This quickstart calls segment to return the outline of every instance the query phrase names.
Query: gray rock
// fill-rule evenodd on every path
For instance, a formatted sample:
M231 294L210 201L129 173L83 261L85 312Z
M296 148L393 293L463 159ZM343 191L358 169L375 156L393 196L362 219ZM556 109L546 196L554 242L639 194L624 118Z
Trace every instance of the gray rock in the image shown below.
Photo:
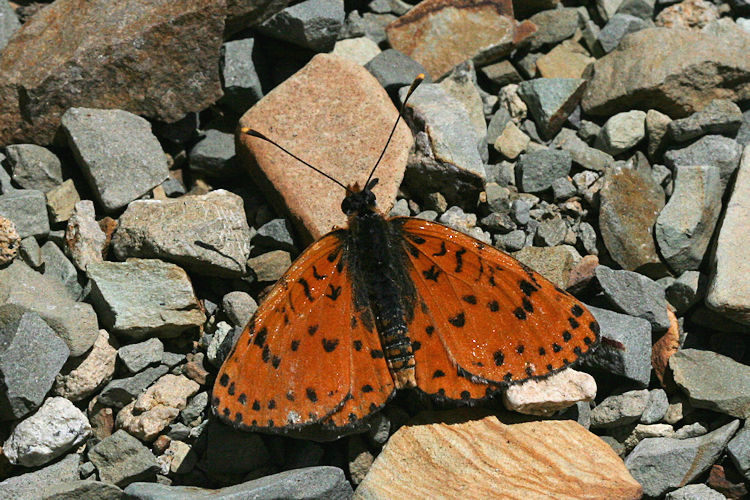
M247 263L248 267L252 272L255 281L262 283L272 283L278 280L289 268L292 264L290 253L282 250L277 250L268 252L252 258L248 259Z
M487 127L487 142L490 144L494 144L503 132L508 124L512 119L510 114L505 106L500 105L497 111L492 116Z
M42 256L41 250L35 237L32 236L22 239L19 249L19 254L26 264L36 270L40 270L44 263Z
M48 235L50 228L47 213L45 196L43 192L35 190L14 190L0 195L0 215L11 220L14 223L19 234L22 239L31 236L43 238Z
M164 345L158 338L152 338L143 342L123 346L118 349L118 357L123 364L130 373L137 373L149 366L161 363L164 352Z
M653 23L632 15L619 12L612 16L599 33L597 39L599 46L606 55L616 49L624 37L631 33L653 26Z
M750 142L750 109L742 113L742 123L735 137L736 141L743 146L747 146Z
M727 449L728 454L738 471L747 479L750 479L750 425L746 422L742 429L728 442Z
M571 181L566 177L560 177L554 180L551 186L553 191L553 196L555 201L564 201L576 195L577 190Z
M241 173L236 161L235 148L235 134L227 133L214 129L204 130L204 137L194 145L189 154L189 170L210 177L220 178L235 177Z
M525 246L526 236L525 232L519 229L510 232L506 234L499 234L494 236L493 241L494 245L508 252L512 252L520 250Z
M638 110L631 111L617 114L608 119L602 128L596 140L595 147L612 155L616 155L625 152L638 144L646 135L645 125L646 113Z
M617 11L620 6L623 2L623 0L596 0L596 6L597 12L604 22L608 21Z
M586 84L586 80L573 78L539 78L519 83L518 94L527 105L537 127L544 138L550 139L559 132L568 116L572 113L582 97Z
M156 459L149 449L134 437L123 430L119 430L97 444L88 452L89 459L96 467L101 480L122 487L134 482L153 478L157 469Z
M255 58L255 41L252 37L244 39L225 42L222 47L223 59L222 73L224 88L224 95L223 100L235 113L242 114L263 97L263 93L257 70Z
M705 296L707 285L707 276L697 271L686 271L667 287L665 292L667 300L675 309L675 314L680 317L691 307L697 303Z
M484 66L478 70L493 84L495 89L499 89L509 84L515 84L520 82L523 79L509 60L504 60L499 62L485 66Z
M42 275L34 271L21 261L15 260L12 264L0 270L0 304L5 304L0 309L0 321L4 321L9 317L18 317L21 311L32 311L38 313L68 346L71 358L81 356L93 345L98 335L98 321L95 313L90 304L76 302L72 299L64 286L58 281ZM39 290L44 290L44 294L40 294Z
M286 8L255 27L258 31L271 37L286 41L317 52L330 52L333 48L344 23L345 15L343 0L306 0L301 3Z
M156 367L148 368L130 377L112 380L101 391L98 397L98 402L104 406L109 406L118 409L124 407L133 400L158 379L170 370L165 366L161 365Z
M668 135L668 129L672 119L668 116L656 110L650 109L646 115L646 129L648 137L648 145L647 149L649 158L655 158L661 154L667 143Z
M99 313L99 317L105 328L115 334L132 339L141 339L149 336L174 337L186 330L201 325L205 320L205 316L201 309L188 276L180 267L154 259L130 259L124 263L111 262L91 263L87 269L87 274L92 284L90 295L91 299Z
M233 291L225 295L222 300L222 308L230 323L234 326L244 327L257 309L258 305L254 299L246 292L238 291Z
M400 16L406 13L412 6L401 0L373 0L368 3L369 9L373 12L381 14L386 13L391 13Z
M179 364L183 362L186 358L185 354L167 352L165 351L162 355L161 363L166 366L172 368Z
M256 469L269 465L270 455L263 441L259 435L236 430L222 424L215 420L210 420L206 430L208 438L206 452L203 459L203 463L206 472L209 476L231 474L245 474Z
M661 388L649 391L649 398L645 409L640 419L641 423L646 424L653 424L662 420L666 414L669 406L669 402L666 392Z
M674 191L668 202L659 215L654 228L654 235L662 255L671 268L678 273L690 270L697 270L703 259L718 221L721 208L722 189L719 169L713 166L677 166Z
M624 0L617 9L616 13L623 14L627 14L646 20L651 20L653 17L656 0Z
M166 196L171 198L178 197L186 193L186 189L181 181L174 177L170 176L160 185L164 191Z
M38 408L42 403L45 396L52 386L56 376L68 358L69 350L66 345L38 314L31 312L25 312L19 317L11 321L7 318L0 316L0 385L3 389L0 393L0 420L17 420Z
M389 217L408 216L410 215L410 212L407 200L402 198L396 201L393 206L389 213Z
M571 156L574 163L580 166L584 169L599 172L603 172L615 165L615 159L610 155L598 149L591 147L577 135L575 131L568 128L563 128L552 142L551 146L567 151Z
M566 177L570 171L572 164L572 157L567 151L550 149L547 149L521 155L517 164L517 177L518 185L521 191L529 193L536 193L549 189L555 180L562 177Z
M64 241L61 245L65 245L69 255L78 269L85 271L91 263L99 263L104 260L103 256L107 242L107 237L97 221L93 202L89 200L83 200L76 203L67 225Z
M567 225L560 215L556 215L555 217L544 219L540 222L534 237L535 243L539 246L544 246L551 247L559 245L563 243L567 235L569 229Z
M181 421L188 425L195 425L195 421L204 413L208 406L209 398L209 394L205 391L197 394L189 401L187 405L180 413L179 417Z
M537 26L538 30L523 43L528 44L531 51L536 51L542 47L560 42L573 36L581 24L578 9L574 8L562 8L558 9L543 10L528 19Z
M592 410L590 428L612 428L621 426L638 421L646 408L649 397L649 391L645 389L630 391L620 394L607 397Z
M357 10L352 10L347 16L345 24L339 35L339 39L365 36L377 44L381 44L387 40L385 29L386 26L397 19L397 16L390 14L381 14L366 12L361 16Z
M388 49L381 52L370 60L364 67L375 77L391 96L395 96L400 88L410 85L415 78L420 74L425 74L425 79L426 83L430 83L431 79L422 65L403 53L395 49Z
M353 495L351 485L347 480L343 470L329 466L321 466L291 470L271 475L236 485L214 490L182 486L168 486L163 484L139 482L128 486L125 491L131 498L141 500L195 500L213 498L237 500L251 498L258 500L270 500L283 498L312 499L349 500Z
M583 366L599 369L627 379L643 387L649 385L651 369L651 326L646 320L591 306L586 306L594 316L600 328L602 341L597 349L583 360Z
M166 157L156 137L152 134L149 122L142 118L126 111L83 108L69 108L62 117L62 127L78 164L83 171L95 196L106 211L114 211L145 194L165 180L169 174Z
M88 420L85 415L68 400L61 397L52 397L47 399L38 411L16 425L3 445L3 453L12 464L18 464L28 467L43 465L62 455L82 442L91 434L91 428Z
M687 439L663 438L649 438L642 440L625 460L625 464L631 474L643 487L644 494L650 496L660 496L670 489L675 488L690 482L702 474L716 461L739 426L739 421L736 420L706 435Z
M6 158L4 154L0 152L0 194L7 193L16 190L16 189L12 184L10 176L3 165L5 162Z
M36 190L46 192L62 183L62 169L60 160L46 148L32 144L18 144L6 146L6 155L11 169L13 181L23 189Z
M705 304L713 310L735 321L750 326L750 261L745 254L747 226L747 222L750 218L750 209L747 202L750 197L750 147L745 147L740 167L734 183L733 190L724 215L712 258L712 273Z
M504 234L508 233L516 229L516 225L509 214L501 212L492 212L487 216L480 220L480 225L487 230Z
M446 92L450 96L457 100L466 110L477 137L477 148L484 164L489 160L488 144L486 139L487 133L487 126L484 114L484 106L477 80L474 63L470 60L454 67L451 71L439 84Z
M244 274L246 261L249 255L251 233L246 218L242 198L225 190L215 190L207 194L163 201L147 200L132 202L119 220L119 227L112 240L112 247L116 256L122 260L128 257L159 258L176 263L193 272L213 276L232 277Z
M124 495L122 490L116 486L96 480L89 479L87 480L78 480L54 484L49 485L39 492L41 496L44 500L69 500L84 499L107 500L118 500L122 499Z
M16 15L14 10L6 0L3 0L0 4L0 52L4 48L11 37L21 26L21 24Z
M581 222L578 227L578 238L587 254L592 255L598 255L599 253L598 241L596 232L592 225L586 222Z
M704 484L691 484L667 493L664 500L725 500L727 497L715 490Z
M726 137L715 135L707 135L685 147L671 149L665 152L664 159L666 165L674 170L678 165L700 165L717 167L720 171L721 185L722 192L726 187L731 177L738 166L743 149L735 140Z
M586 120L581 120L580 126L577 132L578 137L590 144L598 135L602 128L597 124L593 122Z
M294 244L293 229L290 222L283 218L279 219L274 219L261 226L253 236L250 242L254 245L261 246L268 249L277 250L284 250L289 252L297 250Z
M673 372L675 382L688 396L692 407L703 408L744 419L750 418L750 367L737 362L730 358L713 352L694 349L683 349L669 357L669 365Z
M71 217L76 203L80 201L80 196L72 179L68 179L58 186L57 186L46 192L47 208L51 223L57 223L66 221Z
M667 312L667 304L663 288L657 283L639 273L623 270L613 270L605 266L599 265L594 272L607 300L619 311L629 315L645 319L651 323L652 330L656 332L664 331L669 328L670 324Z
M714 99L702 110L695 113L688 117L669 122L668 132L672 140L679 142L684 142L708 134L719 134L732 135L737 132L743 121L742 113L739 107L732 101L725 99Z
M0 483L0 490L3 494L3 498L10 500L24 500L32 498L45 488L51 485L73 481L79 478L80 455L76 453L70 453L58 461L51 464L43 468L8 478Z
M76 268L65 255L56 244L51 241L47 241L41 248L41 252L44 260L44 275L60 281L66 288L74 300L80 300L83 289L78 280L78 273Z

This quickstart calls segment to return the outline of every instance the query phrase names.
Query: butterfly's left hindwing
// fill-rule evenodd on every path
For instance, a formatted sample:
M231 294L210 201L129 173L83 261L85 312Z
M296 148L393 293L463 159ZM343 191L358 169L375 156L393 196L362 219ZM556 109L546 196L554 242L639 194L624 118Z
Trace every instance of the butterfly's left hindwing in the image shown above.
M369 310L356 311L352 297L352 280L344 263L341 232L328 234L306 250L274 287L238 339L232 352L221 367L214 386L212 404L215 412L224 421L237 427L248 429L294 428L317 423L331 427L346 427L383 406L394 389L393 381L381 353L380 341L369 317Z

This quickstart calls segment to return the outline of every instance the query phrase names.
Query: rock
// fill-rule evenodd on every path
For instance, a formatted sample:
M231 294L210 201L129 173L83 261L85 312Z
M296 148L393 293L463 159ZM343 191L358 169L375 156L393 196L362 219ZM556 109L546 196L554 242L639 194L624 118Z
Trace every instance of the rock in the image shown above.
M568 128L563 128L553 141L551 145L568 152L571 156L574 163L580 166L584 169L599 172L604 172L615 165L615 161L612 156L598 149L592 148L577 135L576 132Z
M224 102L236 113L243 113L264 96L257 70L255 51L255 41L252 37L226 42L222 45L223 63L221 69L224 86Z
M385 32L386 26L397 19L396 15L388 14L379 14L370 12L366 12L361 16L357 10L349 12L345 24L339 35L340 39L352 37L356 37L365 36L377 44L383 44L386 40L386 34Z
M607 54L615 50L625 36L631 33L653 26L651 22L631 15L618 12L608 20L607 24L602 28L597 37L598 46L600 50Z
M88 456L90 461L96 466L99 476L102 481L124 487L134 482L153 478L157 466L155 457L149 450L135 438L123 430L119 430L110 436L104 439L90 449Z
M666 288L665 295L670 305L674 307L675 313L681 316L689 309L703 298L706 292L707 280L706 276L697 271L686 271L676 280Z
M680 28L684 29L695 28L702 28L711 22L719 18L719 12L717 6L708 1L702 0L684 0L675 5L668 6L657 15L655 19L656 25L671 28Z
M85 415L68 400L60 397L52 397L47 399L37 412L17 424L3 445L3 453L11 463L31 467L45 464L62 455L82 442L91 434L91 428Z
M381 51L377 44L367 37L354 38L337 41L332 52L334 54L351 60L356 63L364 66L380 53Z
M666 392L662 389L654 389L649 392L648 402L640 420L644 424L655 424L664 418L669 406L668 398Z
M8 2L0 2L0 53L6 45L11 36L20 28L21 24L18 19L14 10Z
M207 447L202 463L208 476L242 475L267 465L270 459L269 453L263 441L258 434L239 431L224 425L215 420L210 420L206 429L207 435Z
M251 233L246 218L242 198L225 190L216 190L204 195L192 196L171 200L141 200L131 203L119 220L118 229L112 239L112 247L117 257L121 259L128 257L159 258L173 262L194 272L211 276L233 277L243 274L245 270L245 263L250 252L249 243Z
M477 77L474 65L470 60L456 66L439 84L446 92L450 96L460 103L468 114L470 122L477 136L477 148L483 162L487 162L489 158L487 147L488 143L486 139L487 133L487 125L485 119L483 102L480 88L477 83Z
M228 133L213 129L203 131L204 137L197 142L189 152L189 170L213 178L230 178L239 176L242 172L236 163L235 150L235 139L234 134Z
M449 3L442 3L438 0L426 0L387 26L386 32L390 46L406 54L424 66L433 78L438 79L447 73L456 65L470 58L477 64L481 65L499 60L510 53L512 49L536 30L536 26L529 21L518 23L513 17L513 8L511 0L494 0L489 3L473 1L467 4Z
M688 117L670 122L668 128L670 138L678 142L685 142L709 134L721 134L732 135L736 133L742 124L742 113L739 107L732 101L725 99L715 99L702 110L695 113Z
M44 194L40 191L34 190L13 190L0 195L0 216L12 220L21 239L31 236L42 238L47 236L50 229L49 222L46 211L46 202Z
M506 425L491 416L478 420L460 418L460 414L449 423L430 423L426 425L407 425L397 431L377 458L366 477L357 489L357 497L364 499L410 497L461 497L467 490L480 497L496 497L498 481L502 483L503 495L520 498L537 495L540 490L553 497L596 497L639 498L640 487L625 470L620 459L607 444L573 421L543 421ZM550 451L565 449L565 454ZM496 446L499 441L509 446ZM569 477L576 477L580 481L571 481Z
M374 456L363 439L357 435L349 437L348 443L348 450L347 450L349 466L349 473L354 484L357 485L365 478L374 460Z
M669 366L672 370L675 382L688 396L693 407L704 408L736 417L746 419L750 416L750 367L737 362L728 357L709 351L704 351L696 349L683 349L672 355L669 361Z
M493 242L494 245L508 252L515 252L521 250L524 246L526 238L526 234L521 230L514 230L506 234L495 235Z
M591 428L614 428L638 421L646 408L649 398L649 391L645 389L630 391L620 394L610 396L606 398L593 409L591 415Z
M551 51L536 60L536 66L540 77L545 78L580 78L589 77L595 60L580 44L572 41L566 41L556 46Z
M703 259L718 221L721 208L722 192L719 169L712 166L677 166L673 193L668 202L659 215L654 228L654 234L661 254L672 269L677 273L692 270L697 270Z
M87 275L92 282L91 299L99 312L99 317L105 328L117 335L136 340L153 335L163 337L174 337L186 330L201 325L205 320L205 316L201 309L188 276L180 267L154 259L129 259L126 263L105 262L88 265Z
M515 125L512 121L508 121L502 133L498 136L493 145L495 149L505 157L511 160L515 159L525 150L529 143L530 138Z
M638 110L635 110L627 112L619 113L609 118L602 128L596 140L595 147L612 155L616 155L625 152L638 144L646 135L645 125L646 113Z
M644 276L634 272L622 270L613 270L605 266L598 266L595 272L604 295L611 304L622 313L645 319L650 322L654 332L664 331L669 328L670 324L667 314L667 305L663 288L655 282Z
M649 425L643 424L637 424L630 434L628 435L623 444L625 449L625 453L629 453L641 441L646 438L667 437L675 437L675 432L672 426L668 424L653 424Z
M721 187L722 191L726 188L732 175L739 165L743 148L735 141L726 137L714 135L709 135L701 138L686 147L673 149L666 151L664 157L665 164L674 170L679 165L703 165L717 167L720 171Z
M676 316L670 309L667 313L670 320L670 326L666 333L659 338L652 346L651 361L654 373L663 386L666 386L668 382L671 382L671 378L667 378L667 370L669 358L680 349L682 341L681 336L680 326Z
M41 252L44 260L44 274L50 278L58 280L63 283L72 298L78 300L81 296L83 288L78 281L78 276L76 268L67 258L57 245L51 241L47 241L41 248Z
M170 461L169 469L172 474L187 474L195 467L198 457L192 447L186 443L179 441L173 440L164 454L165 457L169 457Z
M247 263L248 267L252 271L256 281L263 283L275 283L288 270L292 263L290 255L287 251L277 250L258 255L259 256L248 259Z
M561 244L564 242L569 230L567 225L560 215L557 215L551 218L546 218L541 221L534 235L534 243L540 246L544 246L553 247Z
M391 96L397 96L399 88L409 86L416 77L420 74L424 74L427 83L431 83L431 78L423 66L408 56L397 50L393 49L388 49L381 52L371 59L368 63L363 66L375 77Z
M649 386L651 367L650 363L651 347L651 326L646 320L591 306L586 306L594 316L600 327L602 341L597 349L582 361L583 366L599 369L611 374L620 376L633 382L642 387Z
M47 208L51 223L58 223L67 221L71 217L76 203L80 201L80 197L72 179L68 179L61 184L46 192Z
M580 25L580 18L578 9L574 8L562 8L558 9L544 10L533 15L528 20L538 27L536 32L532 34L524 44L528 46L531 51L535 51L546 46L556 44L573 36Z
M624 167L618 166L605 172L603 185L600 192L601 200L600 204L599 225L603 241L612 257L623 269L640 272L656 278L666 275L666 270L657 253L652 232L652 228L665 202L664 192L652 177L650 168L633 168L629 166Z
M283 137L273 133L271 138L280 142L290 151L304 154L304 159L314 165L325 165L325 172L345 184L364 181L381 153L382 145L396 120L397 112L385 91L373 76L360 65L336 56L318 54L304 68L275 88L273 94L266 96L241 118L239 126L255 128L261 132L284 131ZM347 217L339 210L343 191L333 188L331 182L263 141L243 133L239 138L238 153L241 162L249 167L253 178L262 186L280 214L290 214L302 236L310 240L319 238L335 226L343 226ZM389 212L402 178L412 141L408 126L400 123L376 173L380 181L374 190L382 211ZM328 123L330 129L325 142L309 123ZM367 134L351 132L357 130L367 130ZM381 137L381 141L373 141L372 137ZM311 192L317 193L313 202ZM206 226L204 216L201 225Z
M135 9L110 10L108 1L84 2L67 0L56 4L52 9L40 10L26 22L0 55L0 73L8 76L0 87L0 145L16 142L50 143L60 123L60 117L69 108L83 105L103 109L119 109L169 122L181 119L187 112L203 110L221 96L218 66L226 9L224 2L209 0L186 0L163 7L148 2ZM122 130L110 129L109 138L117 136L126 142L131 138ZM171 44L172 40L183 40L181 44Z
M329 466L321 466L296 469L274 474L239 484L222 488L209 490L192 486L172 486L156 483L139 482L130 484L124 491L133 498L144 500L170 499L196 500L210 496L229 498L254 498L260 500L282 498L291 498L345 500L352 497L352 488L345 475L343 470Z
M84 200L76 203L67 225L65 236L65 241L69 255L70 255L77 268L85 272L90 264L103 262L103 255L108 242L107 236L95 219L95 209L92 201Z
M592 401L596 395L596 381L588 374L571 369L566 369L547 378L539 380L529 380L520 384L510 386L503 393L503 403L508 410L515 411L523 414L549 416L560 410L570 407L579 401Z
M648 156L653 159L660 155L667 144L669 125L672 121L670 117L656 110L651 109L647 111L645 123L648 139Z
M750 215L750 210L745 201L750 195L750 148L746 147L741 160L740 166L719 232L712 258L712 271L706 301L706 305L715 311L745 325L750 325L750 263L744 256L743 249L746 244L745 225Z
M259 32L277 39L283 40L316 52L328 52L332 50L344 22L345 14L343 0L307 0L286 8L263 22L256 28Z
M71 357L81 356L92 346L98 335L98 321L93 309L89 304L76 302L71 298L62 283L34 271L22 262L17 260L0 270L0 304L5 304L0 309L0 323L25 311L35 311L57 334L67 344ZM44 290L44 294L40 294L38 290Z
M121 489L113 485L92 479L86 480L77 480L54 484L47 486L41 492L43 499L66 500L72 500L80 498L84 498L102 500L118 500L123 497L123 493Z
M211 340L206 353L200 352L186 355L187 362L182 368L182 373L192 380L204 386L210 373L204 368L204 358L208 357L211 363L218 367L228 353L222 352L224 358L218 359L220 348L223 342L218 342L219 337L226 338L226 335L231 332L231 328L228 330L224 330L219 326L228 324L220 322Z
M46 192L63 183L61 162L55 155L46 148L32 144L16 144L5 147L5 152L11 169L13 181L23 189L36 190Z
M727 446L727 451L729 456L739 472L746 478L750 478L750 427L746 422L743 427L729 442Z
M209 394L206 392L200 392L194 396L180 413L179 416L181 421L189 425L195 425L200 423L202 415L207 411L209 399Z
M567 176L572 165L572 159L569 152L561 150L548 149L537 151L522 155L519 159L517 166L519 188L524 192L534 193L543 191L550 188L556 179Z
M569 278L571 270L581 257L575 249L567 245L561 245L553 247L525 247L519 251L512 254L513 257L535 270L559 287L564 289L567 288Z
M687 439L663 438L651 438L642 440L625 460L625 465L633 476L643 487L643 493L650 496L658 496L663 494L669 489L685 485L701 475L716 461L739 426L739 421L736 420L706 435Z
M69 348L44 321L40 316L33 312L25 312L15 319L0 317L0 385L4 389L0 394L0 420L17 420L38 408L42 403L53 382L69 355Z
M127 370L131 373L136 373L151 365L160 363L162 359L164 351L163 343L158 338L152 338L142 342L121 347L118 351L118 357Z
M83 171L96 198L106 211L112 212L125 206L158 185L168 177L168 169L166 157L156 137L152 134L149 122L144 119L126 111L83 108L69 108L62 117L61 124L79 166ZM113 134L112 130L117 130L118 134Z
M128 404L144 391L149 386L162 376L166 374L169 370L166 366L161 365L156 367L148 368L130 377L112 380L101 391L98 397L98 402L102 405L110 406L116 408L121 408Z
M568 177L561 177L554 180L552 184L553 196L556 201L564 201L574 196L577 192L576 188L569 179ZM587 224L589 228L592 226Z
M10 219L0 216L0 266L3 266L11 262L16 256L22 244L22 240L17 231L15 225ZM33 237L30 238L36 241Z
M277 249L284 250L288 252L297 251L294 243L293 230L290 223L285 219L281 218L279 219L274 219L262 225L252 237L251 242L253 245L271 249Z
M664 500L724 500L727 498L717 491L704 484L691 484L667 493Z
M440 216L438 221L458 231L462 232L488 244L491 242L489 234L484 232L481 228L476 226L476 215L471 213L466 213L459 207L453 206Z
M222 309L226 315L230 323L234 326L244 327L258 308L257 302L246 292L238 291L226 293L222 300Z
M539 78L519 83L518 94L527 105L537 127L544 138L550 139L559 132L565 121L579 103L586 86L586 80L574 78Z
M750 62L743 55L750 49L750 38L735 34L720 37L691 30L650 28L629 35L620 43L619 48L595 62L594 74L581 104L586 113L602 116L641 107L645 105L673 117L683 117L701 109L718 97L738 101L746 99L750 90ZM653 47L659 47L658 53L654 53ZM696 50L685 51L688 46ZM710 78L700 77L710 73Z
M497 88L501 88L508 84L516 84L523 80L511 62L507 60L502 61L479 68L479 71Z
M85 356L78 358L72 366L68 366L57 376L55 384L55 394L66 398L74 402L84 399L108 382L114 374L117 351L113 341L105 330L101 330L92 348Z
M31 498L51 485L73 481L79 478L80 455L76 453L70 453L61 459L43 468L10 477L0 482L0 490L2 490L4 497L10 500L22 500L26 498Z
M196 393L200 387L197 383L182 375L175 375L167 374L162 377L135 400L126 406L117 414L116 425L142 441L150 442L178 416L180 410L184 409L187 404L187 399Z

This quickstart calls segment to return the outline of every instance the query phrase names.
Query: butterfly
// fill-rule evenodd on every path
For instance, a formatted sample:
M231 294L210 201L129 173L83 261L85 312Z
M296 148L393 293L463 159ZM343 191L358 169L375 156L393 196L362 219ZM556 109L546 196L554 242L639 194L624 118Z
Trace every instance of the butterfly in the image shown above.
M348 217L348 227L330 232L306 249L271 290L237 340L215 379L211 408L222 421L240 429L269 432L282 432L314 425L332 429L345 429L360 425L362 420L383 408L398 389L410 388L437 400L475 403L492 395L504 386L557 373L593 350L599 342L599 325L583 304L533 270L499 250L442 224L411 217L386 218L377 208L373 188L377 183L373 169L364 185L345 186L251 128L242 132L271 143L348 190L340 208ZM401 107L400 119L407 100L422 80L418 77L410 88Z

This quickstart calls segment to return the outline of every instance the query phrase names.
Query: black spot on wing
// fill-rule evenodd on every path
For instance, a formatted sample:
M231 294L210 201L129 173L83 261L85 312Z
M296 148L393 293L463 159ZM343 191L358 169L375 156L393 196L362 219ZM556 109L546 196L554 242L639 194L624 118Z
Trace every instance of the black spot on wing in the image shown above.
M373 387L369 384L364 384L361 389L363 393L368 393L373 391Z
M455 255L456 261L456 266L454 272L459 273L463 272L462 271L463 263L463 255L468 251L464 248L459 249L461 250L456 251Z
M306 391L306 395L308 399L312 402L317 402L318 398L316 392L313 388L307 388Z
M498 349L493 355L494 361L496 366L502 366L504 362L504 355L502 351Z
M571 309L571 314L576 317L579 317L583 315L584 311L578 304L575 304Z
M310 325L308 328L308 334L312 336L313 335L316 333L319 327L319 325L315 324L317 325Z
M312 266L313 274L314 278L317 280L321 280L327 276L324 274L321 275L317 270L315 265Z
M303 288L304 293L307 299L311 302L315 299L311 296L310 289L308 282L303 278L298 278L297 283L299 283Z
M468 303L473 305L477 304L477 299L475 295L464 295L461 299Z
M253 404L252 405L252 409L256 411L259 411L260 409L260 403L258 400L254 400Z
M235 383L233 382L229 385L228 390L228 394L230 395L234 395L235 393Z
M562 332L563 340L566 342L570 341L572 337L571 333L567 330L566 330Z
M384 357L384 354L382 350L380 350L374 349L370 351L370 354L373 359L379 359Z
M435 329L434 326L430 325L429 325L425 328L425 332L430 336L433 334Z
M435 265L432 265L430 269L422 271L422 273L425 278L425 279L430 280L437 282L438 277L442 272L441 270L437 269Z
M263 327L255 334L254 339L253 341L254 345L261 347L265 345L267 337L267 328Z
M441 241L441 244L440 249L438 252L431 254L434 256L442 256L446 254L447 252L446 246L444 241Z
M219 382L221 386L225 387L228 385L229 381L229 376L225 373L220 377Z
M537 292L537 287L530 282L524 279L521 279L519 283L520 288L523 294L527 296L527 297L532 295L536 290Z
M465 324L465 315L462 311L454 316L448 319L449 323L457 327L463 327Z
M499 309L499 303L495 300L491 300L487 305L491 312L497 312Z
M326 352L333 352L336 348L340 340L336 339L329 339L323 338L322 341L323 347Z
M356 352L357 351L361 351L362 347L362 341L358 340L354 340L353 342L353 346Z
M569 317L568 319L569 325L570 323L571 328L575 329L579 327L580 325L576 319L572 317Z
M290 346L292 351L297 351L298 347L299 347L300 341L298 340L294 340L291 342L291 346Z
M342 287L340 286L335 286L331 284L329 284L329 291L324 295L333 301L336 301L337 299L340 295L342 291Z
M527 316L525 311L521 308L520 307L515 309L513 313L517 319L521 320L525 320Z
M238 401L241 405L245 406L247 401L247 397L245 393L243 393L238 397Z
M432 376L433 380L435 378L445 377L445 373L441 370L437 369L439 370L435 370Z

